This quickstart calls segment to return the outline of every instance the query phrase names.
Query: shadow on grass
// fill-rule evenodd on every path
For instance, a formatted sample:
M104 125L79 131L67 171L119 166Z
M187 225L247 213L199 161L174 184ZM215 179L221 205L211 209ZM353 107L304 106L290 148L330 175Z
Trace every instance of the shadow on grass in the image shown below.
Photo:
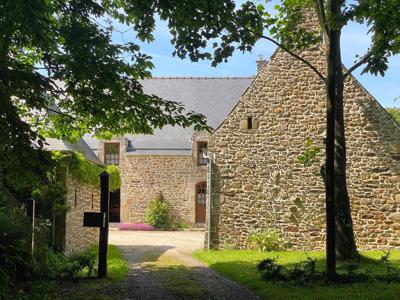
M306 261L307 257L304 253L283 252L277 253L260 253L248 251L215 251L210 253L204 252L195 253L195 257L208 264L213 269L222 275L231 279L253 290L263 298L268 299L387 299L399 299L400 291L399 277L400 267L400 253L394 253L393 259L389 261L389 266L379 260L385 253L380 251L363 253L359 260L338 262L338 273L345 277L351 272L351 276L355 278L353 282L349 281L329 283L325 281L318 280L301 286L289 282L275 281L266 281L261 278L261 273L257 271L257 264L263 259L269 258L276 259L277 263L287 269L292 269L300 263ZM322 252L314 252L307 255L316 258L316 270L320 273L324 272L326 261Z

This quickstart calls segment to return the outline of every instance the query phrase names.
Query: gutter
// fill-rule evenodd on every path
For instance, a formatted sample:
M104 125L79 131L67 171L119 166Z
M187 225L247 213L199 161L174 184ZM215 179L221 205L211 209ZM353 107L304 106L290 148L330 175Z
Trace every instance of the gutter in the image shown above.
M211 250L210 249L211 239L210 234L211 236L211 192L212 172L212 164L215 159L215 155L211 153L207 153L210 155L204 155L204 156L208 161L208 166L207 164L208 169L207 178L207 200L206 205L207 225L207 251Z

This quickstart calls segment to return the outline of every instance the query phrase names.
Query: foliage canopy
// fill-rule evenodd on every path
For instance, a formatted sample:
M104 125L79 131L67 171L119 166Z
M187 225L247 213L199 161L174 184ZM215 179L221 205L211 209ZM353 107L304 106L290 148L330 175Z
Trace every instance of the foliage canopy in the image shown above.
M396 108L394 107L392 108L387 108L387 110L392 117L400 124L400 108Z

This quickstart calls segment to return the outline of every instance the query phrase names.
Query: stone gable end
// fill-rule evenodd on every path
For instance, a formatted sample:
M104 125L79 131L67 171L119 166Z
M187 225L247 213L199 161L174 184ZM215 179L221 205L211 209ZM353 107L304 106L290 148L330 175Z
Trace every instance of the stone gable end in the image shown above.
M211 218L211 237L213 245L223 247L234 245L241 248L246 247L248 235L258 228L275 228L298 249L322 249L325 245L325 199L323 182L318 172L324 161L324 147L326 103L324 86L318 77L304 64L279 49L262 69L232 111L210 138L209 151L215 155L215 164L213 168ZM399 246L400 226L400 127L368 92L354 78L350 77L345 86L345 115L348 155L348 186L358 246L363 249L391 247ZM305 143L310 137L321 150L319 162L310 167L304 167L297 158L305 151ZM318 48L302 51L301 55L318 67L324 74L326 65L323 52ZM252 129L247 127L251 121Z

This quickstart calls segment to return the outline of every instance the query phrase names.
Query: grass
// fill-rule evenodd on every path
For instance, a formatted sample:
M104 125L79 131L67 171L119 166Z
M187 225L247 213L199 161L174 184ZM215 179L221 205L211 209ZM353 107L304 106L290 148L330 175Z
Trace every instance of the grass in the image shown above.
M376 299L399 299L400 295L400 283L387 283L379 281L349 284L313 284L303 287L294 286L289 284L268 282L262 280L256 269L257 263L266 258L277 258L277 263L287 267L292 267L296 264L306 260L308 256L303 252L275 252L263 253L251 250L225 250L221 251L198 251L193 254L195 258L207 264L213 269L219 273L253 290L264 299L336 299L340 300L363 299L369 300ZM387 274L387 267L379 261L384 253L381 251L370 251L368 252L363 252L358 268L355 272L360 273L367 273L377 275L383 275ZM308 252L307 255L317 259L317 268L322 271L325 269L325 257L323 252ZM392 251L390 255L390 260L394 268L400 269L400 251ZM350 263L338 263L338 273L346 273L346 266Z
M92 277L84 277L87 274L83 274L83 278L75 280L43 280L34 283L34 286L32 291L28 297L20 297L20 299L39 300L51 299L88 300L100 300L123 299L123 291L120 287L120 284L126 276L128 272L128 262L123 256L120 250L114 245L109 245L107 256L107 265L108 271L107 278L101 279L97 279L96 274L92 274ZM93 246L90 251L98 254L98 246Z
M107 261L107 266L108 270L107 277L108 280L116 281L120 281L124 279L128 272L128 263L117 246L113 245L109 245L107 255L108 260ZM96 246L91 250L98 254L98 246Z

